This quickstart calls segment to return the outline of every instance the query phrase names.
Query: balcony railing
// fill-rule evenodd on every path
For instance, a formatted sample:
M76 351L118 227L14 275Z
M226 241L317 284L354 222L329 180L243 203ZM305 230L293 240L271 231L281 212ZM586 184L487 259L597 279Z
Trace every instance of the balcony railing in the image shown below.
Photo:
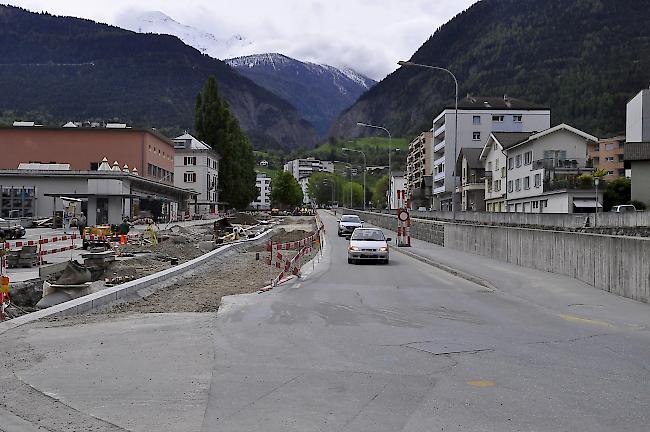
M434 131L434 137L437 137L441 134L445 132L446 126L444 123L443 125L438 128Z
M547 158L533 161L532 166L532 170L547 169L547 170L568 169L575 169L573 170L582 169L589 169L593 168L593 161L589 159L563 159Z
M595 186L593 180L590 176L582 178L579 176L573 176L569 177L556 179L548 179L544 180L544 191L565 190L567 189L572 190L594 190ZM604 190L606 186L606 182L601 179L599 185L599 189Z
M437 152L445 148L446 143L445 140L441 141L441 142L434 146L434 152Z
M441 180L445 178L445 172L443 171L444 172L440 172L434 175L434 181L436 181Z

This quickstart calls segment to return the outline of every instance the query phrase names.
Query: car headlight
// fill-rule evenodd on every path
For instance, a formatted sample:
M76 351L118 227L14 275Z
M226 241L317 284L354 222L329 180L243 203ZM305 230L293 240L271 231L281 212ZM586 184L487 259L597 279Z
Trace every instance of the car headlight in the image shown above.
M351 246L347 249L350 251L360 251L360 248L355 246Z
M388 252L388 247L383 247L379 248L379 251L382 252Z

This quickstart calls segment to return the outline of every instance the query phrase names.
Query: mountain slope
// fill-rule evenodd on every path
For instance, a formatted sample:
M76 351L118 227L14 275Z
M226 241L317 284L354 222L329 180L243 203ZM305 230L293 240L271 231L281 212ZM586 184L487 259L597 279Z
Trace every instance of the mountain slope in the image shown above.
M446 67L455 72L459 81L461 99L467 92L484 96L501 96L505 94L552 107L552 124L565 122L600 136L617 133L625 128L625 103L650 81L650 10L646 0L547 0L543 1L501 0L482 0L437 30L412 57L413 62ZM454 87L451 78L443 72L414 68L402 67L364 94L355 105L342 114L330 130L331 136L352 137L372 132L356 126L357 120L385 125L396 135L411 135L431 126L432 116L453 100Z
M237 34L225 39L219 39L214 34L200 30L196 28L179 23L167 15L159 11L150 11L137 14L130 14L120 17L116 23L119 27L139 33L165 34L175 36L182 40L185 43L214 58L221 59L235 56L240 52L242 48L252 44L245 36Z
M317 140L315 130L290 104L233 71L229 66L186 45L175 37L164 35L140 34L86 20L31 13L15 7L0 6L0 118L6 122L16 119L30 119L53 124L62 124L69 120L119 120L135 126L156 127L163 133L175 133L193 127L195 98L208 76L213 75L217 78L221 92L229 102L231 109L257 148L312 146Z
M320 134L325 135L330 126L339 114L355 102L359 96L373 86L377 82L350 69L341 70L334 67L299 61L295 59L276 53L271 53L234 58L225 61L233 68L256 83L289 102L301 112L306 120L313 124Z

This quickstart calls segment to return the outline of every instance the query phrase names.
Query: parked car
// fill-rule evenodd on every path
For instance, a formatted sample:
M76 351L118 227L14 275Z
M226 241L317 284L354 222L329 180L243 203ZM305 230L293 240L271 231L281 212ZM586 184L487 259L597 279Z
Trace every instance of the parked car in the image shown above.
M354 264L361 261L377 261L386 264L389 262L389 252L388 243L392 240L386 237L381 229L373 228L356 228L352 235L348 247L348 264Z
M6 220L0 217L0 238L8 239L19 239L25 236L26 232L25 228L16 221Z
M619 213L630 212L636 212L637 210L634 205L629 204L631 205L620 205L614 206L611 210L611 212Z
M338 235L339 237L343 236L347 236L352 234L356 228L362 227L362 222L360 218L356 215L345 215L344 213L338 221Z

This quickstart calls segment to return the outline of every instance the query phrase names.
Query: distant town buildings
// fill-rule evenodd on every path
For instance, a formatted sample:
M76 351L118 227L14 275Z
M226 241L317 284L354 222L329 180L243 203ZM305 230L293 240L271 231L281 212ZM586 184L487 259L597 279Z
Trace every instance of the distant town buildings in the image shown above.
M263 173L257 173L256 178L256 187L259 192L256 200L251 203L251 207L256 210L269 210L270 208L271 179L267 174Z
M174 184L179 187L192 190L198 193L192 206L195 214L209 213L216 213L218 209L218 186L219 164L221 156L208 145L189 134L186 133L173 139L175 152L174 161Z
M432 173L433 179L432 192L433 198L432 207L437 210L451 210L452 196L454 189L454 169L458 153L463 148L483 148L486 143L491 132L533 132L545 130L550 127L550 109L527 101L511 98L506 95L502 97L482 97L469 95L458 103L458 141L456 145L456 154L454 154L454 142L456 138L456 123L455 110L454 106L449 106L433 119L433 140Z
M433 141L433 130L423 132L414 139L409 145L408 153L406 163L406 187L409 192L409 195L415 208L422 206L429 207L431 198L431 178L433 166L432 167Z
M607 182L626 175L625 169L624 154L626 136L623 134L612 137L601 139L597 142L588 144L588 159L592 161L595 169L604 169L607 173L603 178Z
M316 172L325 172L334 173L334 163L331 161L323 161L312 158L307 158L305 159L297 159L289 161L283 165L284 171L289 172L299 181L303 178L307 177Z

